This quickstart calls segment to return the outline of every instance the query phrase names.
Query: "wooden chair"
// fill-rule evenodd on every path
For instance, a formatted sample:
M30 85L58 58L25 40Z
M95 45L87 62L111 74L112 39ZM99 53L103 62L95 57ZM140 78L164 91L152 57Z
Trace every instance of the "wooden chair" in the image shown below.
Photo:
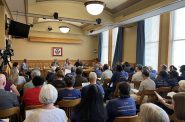
M57 103L59 107L63 109L66 113L67 117L70 118L71 114L73 108L80 103L81 99L77 99L73 100L62 100Z
M20 115L20 108L18 107L11 107L13 108L5 109L1 109L0 112L0 119L4 119L9 118L10 120L10 122L11 122L11 117L15 115L17 118L18 122L21 122L22 121Z
M179 92L179 86L175 86L170 90L173 92Z
M41 108L44 106L42 105L33 105L31 106L27 106L26 105L25 110L30 110L34 109Z
M134 115L136 116L128 116L116 117L113 122L139 122L139 118L138 115Z
M139 89L141 82L142 81L131 81L134 83L134 87L135 89Z
M167 95L170 91L171 93L171 87L160 87L156 90L162 97L166 98L164 97L167 97Z
M138 104L141 105L142 104L145 97L146 96L148 96L147 100L144 102L150 102L154 103L155 102L157 98L155 92L153 92L157 90L144 90L142 93L140 100L139 99Z

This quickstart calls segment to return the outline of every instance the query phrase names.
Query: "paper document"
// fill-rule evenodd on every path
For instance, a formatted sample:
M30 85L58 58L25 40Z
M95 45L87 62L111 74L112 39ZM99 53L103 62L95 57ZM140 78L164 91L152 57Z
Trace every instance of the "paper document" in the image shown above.
M65 69L65 75L72 72L70 71L72 70L66 69Z
M137 93L140 91L136 89L131 89L132 92Z
M90 82L86 82L88 83L82 83L82 87L86 86L90 84Z
M173 96L174 95L177 93L173 92L169 92L167 95L167 96L172 98Z

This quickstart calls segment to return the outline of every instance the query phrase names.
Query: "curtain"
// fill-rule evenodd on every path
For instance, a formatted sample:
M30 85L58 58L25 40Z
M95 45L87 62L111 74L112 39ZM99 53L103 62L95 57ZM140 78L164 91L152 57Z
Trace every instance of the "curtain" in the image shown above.
M98 59L100 63L101 61L102 49L102 37L103 39L102 33L100 33L98 38L99 38L98 51Z
M123 43L124 45L123 41L124 42L123 38L124 40L123 36L124 37L123 33L124 35L124 28L123 27L119 27L118 32L116 46L114 55L113 62L112 66L115 66L117 63L118 62L122 61L123 55Z
M141 64L144 65L145 64L144 60L145 62L145 23L143 19L142 21L140 21L138 22L137 31L137 44L136 48L137 46L136 53L136 62L137 64Z

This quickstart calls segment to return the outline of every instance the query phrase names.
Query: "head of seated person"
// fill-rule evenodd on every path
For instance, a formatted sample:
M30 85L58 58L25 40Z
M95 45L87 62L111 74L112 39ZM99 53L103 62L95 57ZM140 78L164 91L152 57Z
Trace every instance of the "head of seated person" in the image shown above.
M109 65L108 64L104 64L103 68L103 72L104 71L109 69Z
M0 73L0 89L4 89L4 88L6 84L6 76L5 75Z
M33 85L36 87L41 87L44 83L45 81L43 77L39 76L35 76L32 81Z
M39 69L33 69L31 73L31 77L32 79L36 76L41 76L41 73Z
M64 72L62 70L58 70L56 74L57 78L57 80L62 80L64 76Z
M164 63L162 66L161 64L160 71L166 71L167 73L168 68Z
M65 83L67 88L73 88L74 84L75 84L75 80L73 76L70 74L66 74L66 76L64 78Z
M179 88L178 91L181 92L185 92L185 80L180 80L178 84L179 84Z
M142 72L142 75L144 80L148 78L149 78L150 75L148 70L144 69Z
M57 67L55 70L55 72L59 72L57 71L62 70L61 67Z
M177 119L182 120L184 120L185 122L185 115L184 117L185 113L185 109L181 109L185 106L185 93L178 93L173 96L174 106L174 112L177 118Z
M121 65L117 65L116 70L118 72L122 72L123 69Z
M180 68L180 71L183 75L185 72L185 65L182 65Z
M76 69L76 74L78 75L82 75L83 71L83 69L79 67Z
M92 84L96 84L97 76L95 72L90 72L89 75L89 82Z
M129 84L126 82L122 82L124 83L119 84L119 94L120 98L129 98L130 96L130 89L131 89Z
M169 118L167 114L163 109L156 105L152 103L144 103L146 104L142 104L140 108L140 114L141 122L170 122Z
M138 71L142 71L143 67L141 64L137 64L135 69L138 73Z

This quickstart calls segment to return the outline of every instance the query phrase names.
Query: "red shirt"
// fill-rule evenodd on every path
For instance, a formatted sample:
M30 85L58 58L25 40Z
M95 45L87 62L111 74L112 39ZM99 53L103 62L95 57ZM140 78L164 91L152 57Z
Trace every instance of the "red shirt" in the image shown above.
M23 102L23 104L26 106L38 105L42 105L41 104L39 100L39 95L41 88L39 87L35 87L37 88L31 88L26 90L23 96L23 100L22 98Z

